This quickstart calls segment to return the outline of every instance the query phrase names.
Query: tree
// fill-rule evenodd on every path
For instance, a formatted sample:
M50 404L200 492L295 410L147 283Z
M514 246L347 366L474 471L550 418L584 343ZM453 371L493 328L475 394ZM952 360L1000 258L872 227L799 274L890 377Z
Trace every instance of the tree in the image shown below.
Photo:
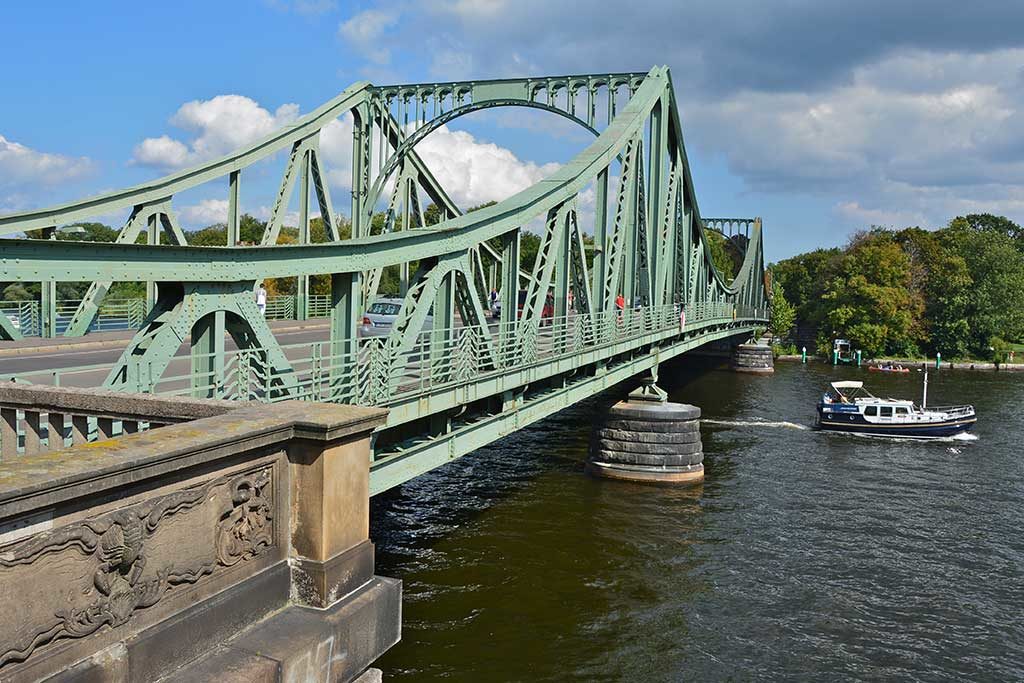
M1008 236L1020 251L1024 251L1024 228L1005 217L986 213L982 214L970 214L954 218L950 223L949 228L959 230L968 230L976 232L987 232Z
M424 211L424 219L427 226L434 225L440 222L443 214L441 207L434 203L430 203Z
M957 218L941 233L949 241L951 249L963 259L970 278L970 286L965 303L965 317L969 331L968 346L971 351L981 356L987 355L991 339L995 337L1012 341L1024 339L1024 259L1016 246L1014 237L1000 230L977 229L964 220Z
M919 353L916 321L923 310L923 300L912 293L910 259L888 230L874 230L855 235L842 258L838 276L830 281L823 295L826 311L823 328L819 329L819 349L829 347L830 335L848 338L855 348L863 349L870 357L885 353L912 356Z
M820 327L826 312L822 301L826 284L837 275L842 255L840 249L819 249L784 260L771 266L773 281L780 284L788 301L795 309L798 325L815 328Z
M536 261L536 257L540 247L541 239L539 235L525 230L520 230L520 264L522 269L528 272L532 273Z
M722 277L728 284L735 276L733 259L730 255L726 243L726 239L724 235L714 230L707 230L704 232L711 255L712 262Z
M925 294L925 309L924 318L928 325L926 332L928 339L927 347L931 355L940 352L948 358L967 357L972 346L969 313L973 281L964 257L944 249L936 255L936 260L931 266Z
M796 312L794 308L786 299L784 291L780 283L773 279L772 286L772 296L770 302L770 328L773 338L784 339L794 325L796 318Z

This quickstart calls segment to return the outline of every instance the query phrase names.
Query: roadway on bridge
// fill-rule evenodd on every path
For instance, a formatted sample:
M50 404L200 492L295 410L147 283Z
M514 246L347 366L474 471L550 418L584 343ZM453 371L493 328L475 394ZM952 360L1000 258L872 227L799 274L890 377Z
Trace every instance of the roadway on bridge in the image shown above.
M124 338L115 347L112 343L108 348L89 348L89 336L69 340L61 346L63 350L48 352L34 352L21 355L0 356L0 375L6 376L14 374L40 373L29 378L33 383L46 384L52 383L45 375L55 370L86 366L102 366L94 369L60 375L61 386L80 387L94 387L102 384L110 368L119 358L124 348L132 338L127 333ZM270 324L276 339L283 346L325 341L329 338L329 321L301 322L285 321ZM190 370L189 348L187 340L178 350L167 369L167 375L178 376L187 374ZM285 348L285 353L291 361L309 353L308 348L301 347L293 349ZM237 350L229 336L225 343L226 350ZM80 350L74 346L84 346Z

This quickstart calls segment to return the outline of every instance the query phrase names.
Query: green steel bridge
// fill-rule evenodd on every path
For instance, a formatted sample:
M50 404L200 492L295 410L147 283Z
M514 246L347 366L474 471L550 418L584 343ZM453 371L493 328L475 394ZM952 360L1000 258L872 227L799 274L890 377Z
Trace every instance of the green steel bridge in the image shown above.
M374 438L370 493L388 489L626 379L645 373L656 377L658 364L710 341L731 338L743 341L768 320L760 219L708 219L699 215L669 69L658 66L647 72L385 86L357 83L295 123L225 157L136 186L45 209L0 216L0 282L42 282L42 299L0 317L0 338L14 341L27 334L82 336L113 315L137 331L103 382L108 389L259 401L311 400L387 407L389 418ZM529 107L565 117L596 135L592 143L551 176L497 204L463 215L415 150L430 132L468 113L498 107ZM280 345L255 303L253 289L266 278L298 278L288 315L329 318L329 339L292 348ZM172 207L175 195L203 184L225 182L228 197L227 244L221 247L189 246ZM351 237L342 238L319 147L321 129L347 112L353 117ZM242 173L277 152L288 156L261 245L239 245ZM364 337L359 332L364 310L377 297L382 272L392 267L399 273L404 304L388 336ZM57 228L120 210L131 212L115 243L53 240ZM148 296L121 312L103 298L114 281L148 282ZM729 275L716 270L709 247L709 231L723 233L741 265ZM278 245L278 239L298 184L298 244ZM72 305L56 300L57 281L91 282L86 296ZM540 225L540 246L533 263L521 262L520 231ZM186 340L190 349L190 372L173 374L167 367ZM311 242L312 201L324 221L328 242ZM311 296L309 277L330 275L331 295ZM485 299L492 288L500 291L500 316L489 321ZM428 227L422 208L428 199L442 209L442 221ZM578 207L582 191L594 191L596 211L583 217ZM43 240L24 237L28 230L42 230ZM371 220L383 208L384 224Z

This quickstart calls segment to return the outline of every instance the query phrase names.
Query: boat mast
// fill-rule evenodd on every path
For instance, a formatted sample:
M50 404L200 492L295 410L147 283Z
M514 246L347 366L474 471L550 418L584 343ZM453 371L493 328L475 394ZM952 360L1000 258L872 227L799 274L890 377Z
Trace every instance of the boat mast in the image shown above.
M923 392L922 405L922 409L926 409L927 401L928 375L928 371L925 367L924 377Z

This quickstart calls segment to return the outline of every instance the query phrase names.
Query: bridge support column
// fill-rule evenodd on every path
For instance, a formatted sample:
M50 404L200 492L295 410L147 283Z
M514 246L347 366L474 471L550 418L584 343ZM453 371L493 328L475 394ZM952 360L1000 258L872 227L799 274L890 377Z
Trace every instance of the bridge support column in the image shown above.
M774 370L774 361L772 351L769 346L751 343L738 345L733 349L732 362L732 368L738 372L757 374L772 374Z
M292 583L298 602L315 607L326 607L372 578L374 566L373 544L369 539L369 492L370 430L383 420L370 413L363 422L345 426L341 435L333 435L325 430L314 430L304 439L296 439L289 450L291 489L292 560L291 565Z
M586 469L589 474L600 477L647 483L692 484L701 482L704 476L703 453L699 427L700 408L691 405L669 402L665 393L656 383L656 369L627 399L612 406L603 421L597 423Z

